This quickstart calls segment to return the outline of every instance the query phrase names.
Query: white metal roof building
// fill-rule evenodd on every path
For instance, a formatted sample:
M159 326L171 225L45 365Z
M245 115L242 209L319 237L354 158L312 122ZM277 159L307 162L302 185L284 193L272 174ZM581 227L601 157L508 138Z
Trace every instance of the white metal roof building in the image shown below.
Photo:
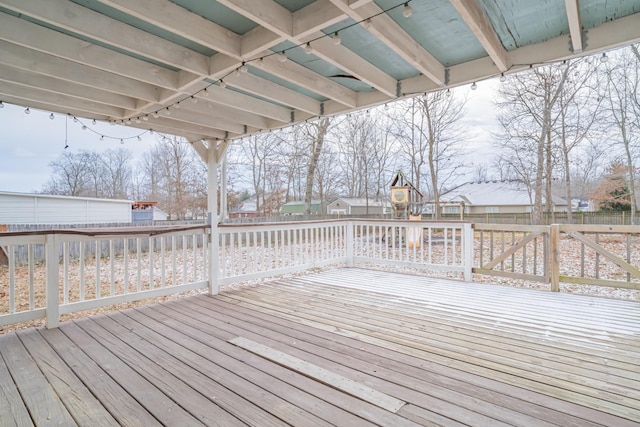
M128 223L132 220L131 206L133 202L128 200L101 199L93 198L7 192L0 192L0 224L4 225L17 224L66 224L70 225L79 224Z
M525 188L516 184L503 181L488 181L486 182L477 182L467 183L459 187L441 198L444 213L458 213L458 211L453 212L449 212L447 208L453 208L463 204L467 214L504 213L517 213L530 212L533 204L533 194L529 194ZM555 196L553 198L553 205L554 211L566 211L568 207L567 202L562 198Z

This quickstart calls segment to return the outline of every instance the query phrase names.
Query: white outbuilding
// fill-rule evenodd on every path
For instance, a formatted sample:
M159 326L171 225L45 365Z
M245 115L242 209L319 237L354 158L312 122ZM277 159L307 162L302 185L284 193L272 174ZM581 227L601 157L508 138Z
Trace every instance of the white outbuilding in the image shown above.
M40 194L5 192L0 192L0 225L19 224L92 224L117 223L130 223L132 219L132 201L128 200L106 199L83 197L76 197Z

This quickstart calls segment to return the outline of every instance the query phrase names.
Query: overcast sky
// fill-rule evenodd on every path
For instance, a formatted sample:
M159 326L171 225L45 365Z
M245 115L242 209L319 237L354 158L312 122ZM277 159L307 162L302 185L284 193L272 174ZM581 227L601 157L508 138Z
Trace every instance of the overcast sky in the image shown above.
M40 191L49 178L51 171L48 165L65 151L65 115L55 114L54 120L49 119L50 112L31 109L30 115L24 113L25 108L4 103L4 108L0 108L0 191L23 192L27 193ZM142 135L140 142L134 137L143 131L137 129L98 122L94 126L90 120L80 118L80 122L74 122L69 118L67 125L67 151L91 150L101 152L108 149L126 148L134 154L134 165L142 154L155 143L157 136L149 134ZM490 143L490 133L496 124L492 103L493 92L496 84L495 80L478 83L477 91L470 91L465 121L473 130L467 147L479 153L486 153ZM100 141L100 134L117 139L106 138ZM124 144L117 138L125 138ZM81 129L83 124L87 126L86 130Z

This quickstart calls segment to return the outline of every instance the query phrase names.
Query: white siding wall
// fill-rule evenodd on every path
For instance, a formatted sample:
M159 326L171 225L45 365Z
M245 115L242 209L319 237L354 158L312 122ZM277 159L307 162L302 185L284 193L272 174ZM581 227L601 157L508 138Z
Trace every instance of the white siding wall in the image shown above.
M0 224L86 224L109 223L124 223L131 222L131 201L82 198L14 193L0 193Z

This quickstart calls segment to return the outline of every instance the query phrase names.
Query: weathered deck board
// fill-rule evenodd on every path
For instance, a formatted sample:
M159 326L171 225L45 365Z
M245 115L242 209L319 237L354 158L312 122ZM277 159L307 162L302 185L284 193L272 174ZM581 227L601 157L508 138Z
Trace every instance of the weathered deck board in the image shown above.
M509 425L530 426L632 426L640 423L640 304L636 303L450 281L360 269L340 269L274 281L258 286L225 292L215 297L197 296L69 322L54 330L32 329L0 337L0 425L46 425L61 422L65 425L178 425L411 426ZM395 414L346 392L303 370L288 369L286 360L313 367L314 372L406 402ZM228 341L255 343L261 350L254 354ZM279 357L260 358L263 351Z

